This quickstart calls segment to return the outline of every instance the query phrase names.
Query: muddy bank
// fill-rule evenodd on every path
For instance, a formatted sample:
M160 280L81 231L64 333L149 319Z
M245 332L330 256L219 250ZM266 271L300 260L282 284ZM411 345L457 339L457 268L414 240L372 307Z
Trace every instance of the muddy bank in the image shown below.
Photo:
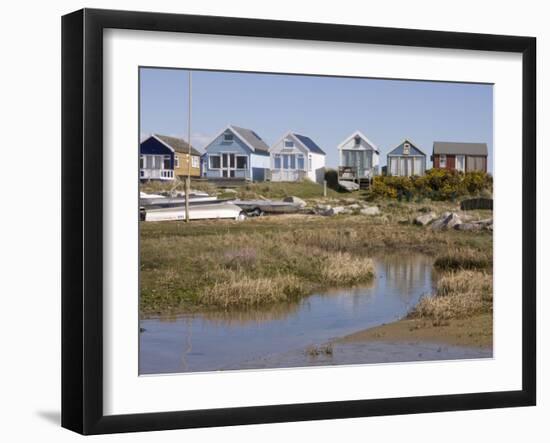
M434 324L431 320L415 319L405 319L360 331L335 340L334 344L356 344L385 341L383 342L399 342L439 343L449 345L482 348L492 348L493 336L493 320L491 314L484 314L464 319L454 319L447 321L440 325Z
M267 355L260 358L225 367L224 370L245 369L278 368L303 367L338 365L395 363L437 361L445 361L467 359L492 358L492 348L468 346L464 346L409 340L404 340L399 342L383 341L374 341L351 343L332 343L330 353L320 353L314 356L306 350L296 350L284 353Z
M492 317L489 313L466 319L449 321L446 325L435 326L428 320L405 319L360 331L331 341L319 346L311 346L307 348L283 353L274 353L233 366L228 366L222 369L236 369L302 367L335 365L394 363L399 362L437 361L488 358L493 357L492 340ZM311 349L320 351L312 353Z

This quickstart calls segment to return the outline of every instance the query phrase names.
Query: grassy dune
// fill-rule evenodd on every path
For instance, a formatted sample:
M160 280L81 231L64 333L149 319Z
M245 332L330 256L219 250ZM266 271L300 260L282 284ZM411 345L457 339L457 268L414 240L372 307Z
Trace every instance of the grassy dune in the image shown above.
M228 193L224 192L225 188L223 186L219 187L212 182L192 180L191 184L191 188L195 190L207 192L211 195L219 194L223 197L237 197L243 199L255 199L259 198L280 199L289 196L296 196L304 199L323 198L323 185L308 180L304 180L300 182L284 182L246 183L238 184L233 187L234 192ZM144 192L151 193L174 191L184 191L185 187L184 181L179 179L172 182L167 182L153 181L140 184L140 190ZM327 190L327 197L334 198L344 195L329 188Z
M250 183L236 189L238 197L245 199L253 199L261 197L275 199L281 199L288 196L296 196L303 199L319 198L323 197L323 186L317 183L308 180L304 180L300 182L281 182L259 183ZM327 189L327 197L337 198L340 194L331 189Z

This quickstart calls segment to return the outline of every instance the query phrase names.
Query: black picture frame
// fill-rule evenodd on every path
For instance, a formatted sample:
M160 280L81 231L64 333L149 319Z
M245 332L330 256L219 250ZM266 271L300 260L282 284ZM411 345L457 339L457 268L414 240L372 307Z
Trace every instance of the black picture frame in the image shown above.
M326 419L526 406L536 405L536 38L417 30L207 16L83 9L64 16L62 20L62 426L82 434L95 434ZM522 123L523 249L522 266L522 390L493 392L299 404L295 404L106 416L103 412L102 272L103 262L103 188L103 125L102 121L103 31L108 28L324 41L522 53L523 74Z

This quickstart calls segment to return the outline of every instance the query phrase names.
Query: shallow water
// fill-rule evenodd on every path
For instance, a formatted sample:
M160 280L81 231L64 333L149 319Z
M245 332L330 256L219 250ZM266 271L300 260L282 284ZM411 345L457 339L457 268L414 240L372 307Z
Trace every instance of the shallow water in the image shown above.
M280 304L266 309L186 315L170 318L144 319L140 326L145 329L140 335L140 374L146 374L279 367L289 367L325 364L341 364L484 357L489 356L487 350L429 344L383 343L364 345L335 345L333 356L310 358L304 351L309 345L317 345L354 332L402 318L418 301L421 296L433 291L432 259L421 255L382 256L375 259L376 276L371 284L360 287L332 290L309 296L295 303Z

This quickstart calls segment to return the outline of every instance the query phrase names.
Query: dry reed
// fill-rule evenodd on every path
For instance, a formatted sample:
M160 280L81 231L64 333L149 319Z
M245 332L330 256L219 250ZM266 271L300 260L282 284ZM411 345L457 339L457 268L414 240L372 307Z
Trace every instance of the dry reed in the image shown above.
M478 314L491 313L493 304L493 289L492 274L478 271L461 271L454 273L449 273L441 278L437 286L436 294L428 297L423 297L413 310L409 314L409 318L425 318L440 322L444 320L463 318Z

